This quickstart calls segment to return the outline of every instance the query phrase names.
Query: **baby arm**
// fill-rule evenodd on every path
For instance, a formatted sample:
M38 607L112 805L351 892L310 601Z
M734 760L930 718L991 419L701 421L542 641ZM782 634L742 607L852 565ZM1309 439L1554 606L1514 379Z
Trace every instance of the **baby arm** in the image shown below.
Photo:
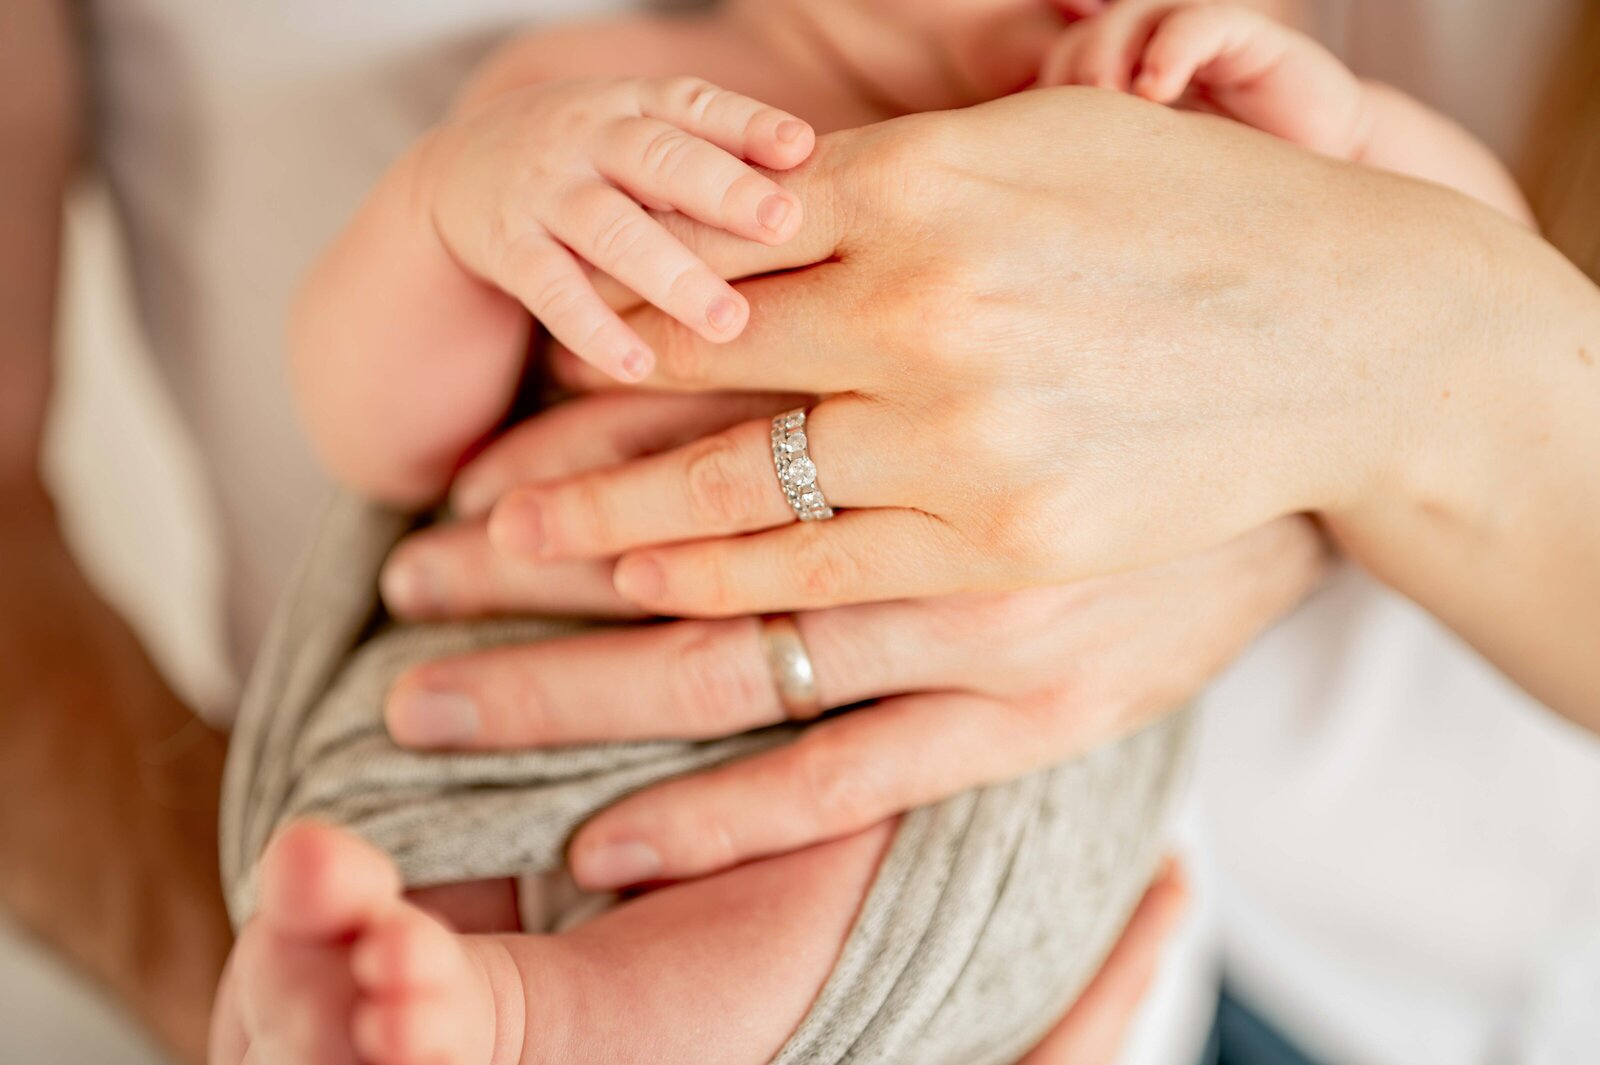
M648 372L654 355L597 293L585 268L602 270L710 340L729 340L740 333L749 312L741 296L650 217L645 208L673 209L748 239L779 244L797 231L801 210L796 199L744 161L783 170L806 159L815 141L810 127L785 113L691 77L566 79L513 86L486 99L481 95L425 137L392 168L308 277L292 319L289 351L297 398L313 441L338 479L363 494L400 506L436 500L465 454L503 419L523 372L533 317L582 357L621 379L636 380Z
M1476 139L1443 116L1390 87L1362 81L1326 49L1306 35L1253 9L1198 0L1120 0L1105 12L1077 22L1065 33L1047 63L1040 81L1045 84L1092 84L1131 92L1156 102L1211 111L1324 154L1444 184L1474 197L1530 225L1532 213L1504 166Z

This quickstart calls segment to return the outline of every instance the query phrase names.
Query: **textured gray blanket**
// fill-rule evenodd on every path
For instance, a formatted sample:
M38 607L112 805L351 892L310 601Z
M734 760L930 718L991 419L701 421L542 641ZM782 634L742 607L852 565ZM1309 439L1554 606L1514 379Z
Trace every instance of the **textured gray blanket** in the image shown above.
M493 645L544 639L581 629L578 623L533 619L446 625L398 625L383 615L376 593L380 563L410 522L346 498L335 502L274 621L234 732L224 792L222 860L231 912L241 922L253 908L253 865L276 827L306 814L347 826L393 856L410 886L561 871L567 838L592 812L647 784L789 741L796 730L779 727L715 742L626 743L504 755L419 755L397 749L386 737L380 713L386 688L402 669L422 660ZM1005 785L981 789L914 812L904 818L833 972L808 1015L776 1060L782 1065L1000 1065L1013 1062L1054 1024L1097 968L1143 891L1160 852L1163 814L1187 747L1187 715L1180 715L1075 762Z

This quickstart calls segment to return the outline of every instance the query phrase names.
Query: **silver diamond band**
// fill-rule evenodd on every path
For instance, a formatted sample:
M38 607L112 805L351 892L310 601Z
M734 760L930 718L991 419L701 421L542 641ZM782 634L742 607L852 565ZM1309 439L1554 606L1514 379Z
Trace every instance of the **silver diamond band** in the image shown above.
M806 432L807 412L802 408L777 415L772 422L771 436L774 463L780 486L799 521L814 521L832 518L835 512L827 503L817 480L817 469L809 456Z

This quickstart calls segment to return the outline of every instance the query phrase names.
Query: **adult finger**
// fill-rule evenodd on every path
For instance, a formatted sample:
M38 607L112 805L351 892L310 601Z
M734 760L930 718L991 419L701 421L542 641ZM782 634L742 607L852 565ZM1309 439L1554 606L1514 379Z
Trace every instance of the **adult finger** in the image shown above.
M545 559L615 556L634 547L742 533L791 523L796 519L774 466L771 419L750 421L675 449L563 479L513 489L495 506L490 519L491 540L518 557ZM902 489L891 477L901 464L871 462L871 453L894 453L892 445L881 440L882 423L865 402L849 397L823 402L807 420L808 435L797 433L794 447L809 448L816 466L826 470L819 485L833 506L862 507L899 502Z
M613 574L618 592L648 612L688 617L710 617L822 608L845 604L993 589L985 559L972 557L972 543L934 514L907 509L845 511L830 521L798 523L743 537L647 548L621 557Z
M391 736L402 745L427 748L514 749L575 743L653 739L700 739L732 735L785 719L754 618L604 631L530 645L500 648L417 666L397 681L386 704ZM834 708L885 695L975 682L982 666L918 604L907 602L795 615L813 664L821 705ZM619 686L616 680L623 665L636 682Z
M737 338L712 343L649 306L625 313L626 326L656 351L658 362L639 384L656 390L780 391L825 394L863 390L879 383L884 375L880 362L857 352L860 308L849 290L854 281L852 267L834 261L792 273L743 281L736 288L751 306L749 322Z
M840 134L819 138L810 160L792 170L771 174L772 180L795 197L803 207L801 224L789 239L777 246L752 241L677 213L660 216L663 225L722 277L734 280L810 266L838 256L849 245L849 185L844 171L852 164Z
M578 616L629 618L641 616L641 610L619 596L614 587L609 561L536 562L510 557L490 544L485 519L435 525L405 538L392 552L379 579L384 603L395 616L411 620L430 620L531 612Z
M1090 982L1058 1026L1019 1065L1115 1065L1136 1016L1153 983L1163 950L1182 922L1189 906L1189 888L1180 868L1170 860L1163 865L1095 978Z
M798 396L736 393L724 394L673 394L614 392L581 396L557 405L515 425L493 441L458 473L451 489L451 508L462 517L483 516L511 487L560 479L664 450L713 434L753 417L769 416L797 404Z
M621 800L579 829L568 856L576 879L587 889L611 889L658 879L689 879L747 861L847 835L905 811L993 781L1013 778L1066 757L1046 715L1018 711L1017 706L976 694L951 692L906 695L817 724L789 745L708 772L663 783Z
M859 353L854 345L859 309L849 305L850 268L841 263L826 263L793 273L742 282L736 287L752 306L748 325L736 338L712 342L652 307L637 308L623 316L628 329L647 343L657 357L648 375L636 383L646 388L669 391L777 391L816 394L843 393L871 388L884 377L879 361ZM551 371L564 386L582 391L616 390L619 381L571 364L572 354L560 336L554 338L561 344L550 352Z

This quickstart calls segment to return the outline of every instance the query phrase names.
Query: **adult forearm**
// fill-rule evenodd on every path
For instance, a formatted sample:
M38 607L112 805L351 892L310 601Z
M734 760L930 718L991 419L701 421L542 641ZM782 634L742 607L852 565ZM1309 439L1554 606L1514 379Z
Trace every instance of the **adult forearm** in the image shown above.
M0 0L0 158L6 161L0 168L0 485L34 479L46 403L55 309L62 199L80 151L81 109L79 58L68 4Z
M223 738L198 721L170 690L127 627L88 586L61 540L44 496L19 490L0 493L0 910L104 986L183 1061L201 1061L210 999L231 939L217 874L216 809L224 748Z
M1470 229L1470 249L1456 243L1440 270L1458 283L1457 351L1421 380L1396 415L1403 419L1401 458L1390 465L1385 489L1353 512L1329 514L1330 530L1354 558L1453 627L1502 670L1549 706L1594 730L1600 730L1600 485L1600 290L1539 239L1508 226L1483 224Z

